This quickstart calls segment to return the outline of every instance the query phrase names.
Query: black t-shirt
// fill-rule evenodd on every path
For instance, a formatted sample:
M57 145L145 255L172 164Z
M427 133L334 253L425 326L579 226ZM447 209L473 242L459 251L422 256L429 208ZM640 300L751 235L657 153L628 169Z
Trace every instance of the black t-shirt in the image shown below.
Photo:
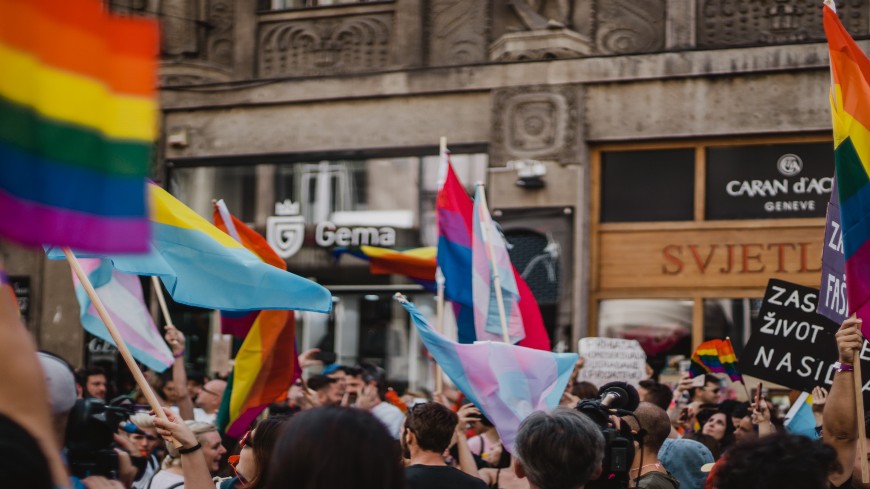
M413 465L405 469L409 489L487 489L486 484L482 480L464 473L460 470L449 466L439 466Z

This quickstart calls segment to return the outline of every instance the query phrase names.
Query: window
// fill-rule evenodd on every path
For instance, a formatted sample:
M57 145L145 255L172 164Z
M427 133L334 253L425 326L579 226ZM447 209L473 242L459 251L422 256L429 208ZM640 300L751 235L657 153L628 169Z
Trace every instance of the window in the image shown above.
M693 219L694 185L694 149L667 149L661 150L627 151L615 151L603 153L601 160L601 222L685 221Z

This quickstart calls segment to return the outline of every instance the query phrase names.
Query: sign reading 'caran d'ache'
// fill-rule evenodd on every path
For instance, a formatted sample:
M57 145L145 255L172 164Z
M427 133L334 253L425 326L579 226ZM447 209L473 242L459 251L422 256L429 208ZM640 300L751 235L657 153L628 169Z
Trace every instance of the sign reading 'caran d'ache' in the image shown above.
M646 361L646 354L636 339L596 338L584 338L579 341L579 355L584 358L584 365L580 372L580 380L590 382L599 387L610 382L621 381L637 386L640 380L647 378L645 369Z
M758 317L753 324L752 334L739 359L739 368L742 373L794 389L809 392L816 386L830 386L835 372L834 364L838 357L835 335L839 325L816 312L818 290L784 281L772 279L768 285ZM870 368L870 345L865 341L861 354L862 364ZM864 398L870 401L870 381L864 385Z

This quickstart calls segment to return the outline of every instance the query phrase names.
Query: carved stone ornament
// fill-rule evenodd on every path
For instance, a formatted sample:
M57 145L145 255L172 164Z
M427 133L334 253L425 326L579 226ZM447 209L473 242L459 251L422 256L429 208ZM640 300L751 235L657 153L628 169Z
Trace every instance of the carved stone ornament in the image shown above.
M489 18L487 10L487 2L463 0L429 0L429 14L425 17L428 23L429 39L429 60L431 65L450 65L476 63L486 60L487 52L487 33L489 29Z
M624 54L660 51L664 49L665 41L665 30L666 0L609 0L598 2L598 11L596 17L597 28L595 34L598 52L606 54Z
M821 2L813 0L698 0L697 33L697 45L701 48L790 43L812 41L824 41L825 37L823 26ZM844 25L853 36L868 35L868 15L870 15L870 4L865 0L836 0L837 10Z
M388 66L390 62L390 44L393 31L393 14L384 14L310 20L290 21L261 26L258 59L259 75L265 77L288 75L297 76L373 70Z
M227 82L232 79L232 75L228 70L220 68L209 63L195 61L187 62L164 61L160 64L159 71L159 85L162 87L174 86L195 85Z
M515 159L546 159L564 162L575 162L579 157L580 110L575 88L565 86L521 87L499 90L494 94L493 113L493 134L490 159L496 165Z
M495 61L512 61L557 59L582 57L591 54L594 49L592 42L586 37L574 31L562 28L509 33L502 36L490 47L490 60Z

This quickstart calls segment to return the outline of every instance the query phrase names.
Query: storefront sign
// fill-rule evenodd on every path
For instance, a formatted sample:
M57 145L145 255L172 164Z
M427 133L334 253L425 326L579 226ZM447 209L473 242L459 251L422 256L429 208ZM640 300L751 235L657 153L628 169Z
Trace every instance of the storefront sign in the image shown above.
M304 217L299 214L299 203L292 203L289 199L275 204L275 216L267 217L267 241L279 256L286 259L296 254L304 243L305 227Z
M11 286L15 294L19 307L20 314L26 324L29 318L31 289L30 288L30 277L26 276L9 276Z
M822 241L823 230L820 225L770 228L729 228L657 231L606 231L600 233L599 285L601 289L644 288L663 287L685 289L716 287L741 287L764 288L771 276L807 285L817 286L821 269Z
M338 227L332 222L326 221L318 224L316 228L316 233L315 240L318 245L323 247L340 246L361 246L365 245L378 246L394 246L396 239L396 230L390 227Z
M732 147L712 147L707 149L706 172L706 218L710 220L731 219L758 219L812 217L823 217L833 186L833 158L830 143L806 143Z
M740 373L809 393L816 386L831 386L838 354L834 335L840 326L815 312L818 290L779 280L770 280L758 317L753 324L752 333L739 360ZM863 368L870 368L870 345L865 340L861 355ZM870 380L863 387L865 399L870 401Z
M591 337L579 340L579 354L584 360L584 365L579 374L580 380L590 382L599 387L612 381L622 381L637 386L640 380L647 378L645 369L646 361L646 355L637 340L610 338L597 338Z

